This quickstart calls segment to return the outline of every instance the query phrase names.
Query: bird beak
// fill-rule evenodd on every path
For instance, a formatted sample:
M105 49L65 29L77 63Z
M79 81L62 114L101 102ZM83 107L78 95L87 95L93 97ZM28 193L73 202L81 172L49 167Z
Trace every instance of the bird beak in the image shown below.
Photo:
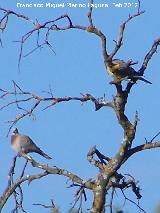
M18 129L16 128L15 127L12 131L12 135L14 135L18 133Z

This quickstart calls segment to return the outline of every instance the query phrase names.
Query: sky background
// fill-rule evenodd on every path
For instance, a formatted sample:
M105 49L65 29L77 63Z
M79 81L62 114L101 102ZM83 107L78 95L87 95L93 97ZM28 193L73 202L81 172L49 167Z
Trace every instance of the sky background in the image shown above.
M56 97L72 96L80 96L80 94L90 93L96 97L101 97L105 94L107 99L111 99L115 92L114 86L108 84L111 80L107 74L104 67L100 40L94 35L84 31L72 30L61 32L51 32L49 42L54 46L55 56L50 49L46 47L41 50L38 50L21 61L21 72L19 73L17 68L20 44L12 41L20 40L22 35L32 29L32 25L26 21L10 16L7 30L0 35L3 42L3 48L0 48L1 60L1 71L0 88L8 90L13 90L12 79L24 90L32 92L38 95L47 96L43 91L49 90L49 86L51 86L53 93ZM109 108L103 108L95 113L93 104L89 102L82 105L81 103L72 101L67 103L61 103L52 108L42 112L45 105L40 105L35 112L36 118L34 121L29 117L24 118L16 126L21 133L29 135L38 146L54 159L49 161L36 154L31 154L37 161L64 168L77 174L86 180L91 177L96 179L97 175L97 169L88 163L86 156L90 148L95 144L100 151L108 156L114 156L122 140L123 132L119 124L113 111ZM159 119L159 113L160 103L159 99L160 83L160 76L159 72L160 68L160 49L150 62L145 74L146 78L154 84L150 85L140 81L134 86L129 97L126 112L130 120L133 121L136 109L139 113L140 122L138 124L136 137L134 143L135 146L145 143L145 137L149 140L160 130ZM126 29L123 46L115 57L126 60L131 59L140 63L134 67L138 69L140 67L144 57L156 38L160 36L159 21L158 17L160 5L160 1L156 0L152 4L148 1L142 1L141 6L146 12L129 23ZM139 205L148 212L154 212L155 207L160 201L159 193L160 189L159 181L160 177L160 164L159 149L142 152L132 157L127 162L120 170L121 174L129 173L135 177L142 189L142 198ZM48 212L48 210L38 207L32 206L32 203L37 203L50 204L50 199L54 199L56 205L60 207L61 212L64 213L71 207L70 204L73 200L76 189L67 189L66 178L51 175L37 181L32 182L30 186L23 184L24 196L24 206L27 212ZM118 8L114 7L112 3L137 3L137 1L125 1L101 0L94 3L109 3L109 8L98 8L93 10L93 19L95 26L106 34L108 51L111 51L114 46L113 40L117 38L119 26L128 16L136 11L136 6ZM44 3L49 2L44 0L26 1L17 1L1 0L0 7L14 10L42 23L45 21L52 20L62 15L67 13L75 24L88 26L87 14L88 8L70 8L66 6L63 8L17 8L16 3ZM7 175L13 158L16 154L10 147L10 136L6 137L9 126L5 121L14 119L19 112L14 105L0 112L1 131L0 132L1 140L0 147L0 165L1 169L0 182L0 192L3 192L7 184ZM115 201L116 205L130 212L139 212L137 208L128 202L123 208L124 199L119 191ZM28 40L24 46L24 55L35 47L36 37L34 36ZM14 208L12 199L9 199L2 213L8 213ZM86 209L91 207L92 194L87 190L88 202L83 206ZM17 165L17 175L19 175L24 164L24 160L20 158ZM52 1L51 3L87 3L84 1ZM29 166L28 167L25 174L32 174L40 171ZM11 97L0 101L1 106L12 100ZM129 198L134 198L133 193L128 193ZM42 42L45 37L42 32L41 36ZM66 22L61 22L64 26Z

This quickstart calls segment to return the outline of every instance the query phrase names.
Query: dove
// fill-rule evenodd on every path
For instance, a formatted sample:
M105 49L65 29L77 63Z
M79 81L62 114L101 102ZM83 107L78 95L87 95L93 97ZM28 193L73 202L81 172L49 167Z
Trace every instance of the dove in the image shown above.
M20 134L17 128L14 128L12 132L11 139L11 145L14 150L19 153L25 153L23 154L33 153L31 152L37 153L47 159L53 159L50 157L39 148L33 141L29 136Z

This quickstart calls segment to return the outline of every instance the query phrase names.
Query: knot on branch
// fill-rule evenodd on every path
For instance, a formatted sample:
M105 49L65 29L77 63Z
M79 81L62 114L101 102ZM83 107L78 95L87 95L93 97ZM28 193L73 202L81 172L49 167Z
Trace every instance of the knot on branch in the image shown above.
M88 32L94 33L96 29L96 27L91 25L87 27L86 30Z
M107 164L106 161L110 161L110 158L106 156L105 156L101 153L99 151L96 147L97 146L93 146L89 151L87 155L87 158L89 162L93 165L97 167L101 170L104 170L104 166ZM95 154L97 156L99 160L95 160L94 157Z

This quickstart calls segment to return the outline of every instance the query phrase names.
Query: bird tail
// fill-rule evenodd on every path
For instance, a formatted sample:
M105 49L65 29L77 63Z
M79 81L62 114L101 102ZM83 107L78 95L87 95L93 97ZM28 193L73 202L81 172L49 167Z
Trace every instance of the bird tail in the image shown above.
M136 75L132 76L136 79L140 80L146 83L153 84L151 82L142 77L138 75Z
M38 152L37 153L44 157L44 158L49 159L53 159L45 153L40 149L36 151Z
M139 77L139 80L143 81L147 83L152 84L151 82L147 80L142 77Z

